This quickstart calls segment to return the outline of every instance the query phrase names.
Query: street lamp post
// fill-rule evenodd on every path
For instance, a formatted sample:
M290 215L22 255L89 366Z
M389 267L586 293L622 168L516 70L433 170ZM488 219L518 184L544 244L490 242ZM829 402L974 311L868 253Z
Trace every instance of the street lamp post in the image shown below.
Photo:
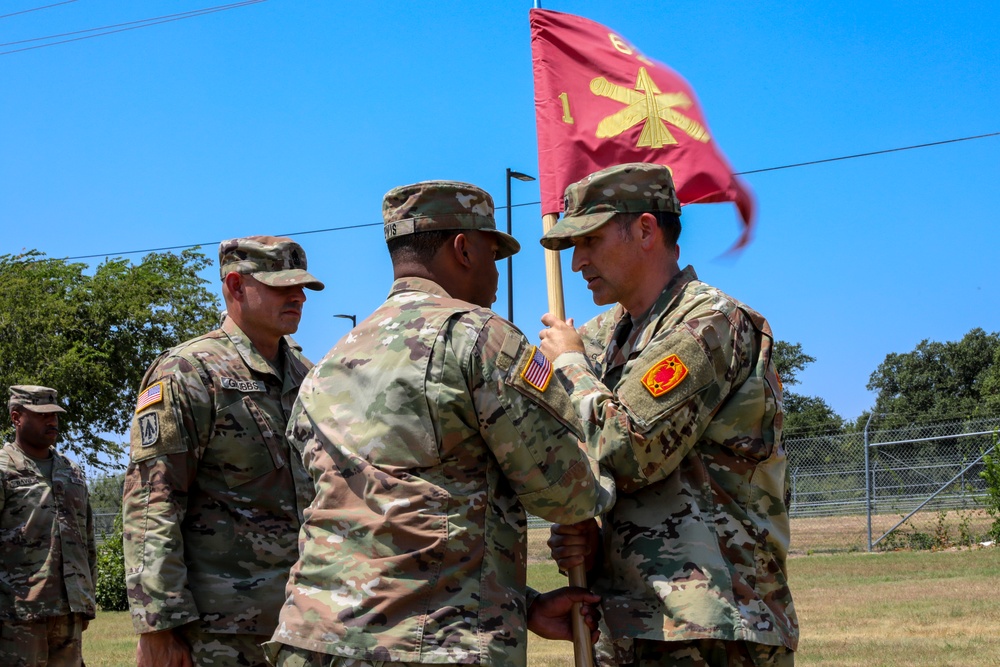
M512 216L511 193L511 178L525 182L534 181L535 177L507 168L506 169L506 202L507 200L506 233L512 236ZM513 304L512 255L507 258L507 276L508 320L513 323L514 319Z
M333 317L338 318L342 318L351 320L352 324L352 328L355 328L357 324L356 321L356 315L350 314L334 314Z

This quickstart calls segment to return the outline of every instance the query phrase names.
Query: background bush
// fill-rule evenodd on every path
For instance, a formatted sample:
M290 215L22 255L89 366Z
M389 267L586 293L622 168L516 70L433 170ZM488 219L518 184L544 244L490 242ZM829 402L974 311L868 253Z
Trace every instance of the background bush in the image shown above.
M96 601L100 608L105 611L128 611L126 588L123 546L123 532L121 511L114 520L114 527L111 535L103 535L103 541L97 549L97 562Z

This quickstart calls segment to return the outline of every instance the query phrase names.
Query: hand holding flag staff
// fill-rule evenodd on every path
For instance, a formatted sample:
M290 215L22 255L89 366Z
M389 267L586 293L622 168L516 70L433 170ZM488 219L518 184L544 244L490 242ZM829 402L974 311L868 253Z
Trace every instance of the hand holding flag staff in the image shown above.
M737 251L750 241L754 217L754 201L751 193L735 174L713 139L692 87L675 71L643 55L625 39L597 23L581 17L536 8L530 14L543 231L547 233L556 223L566 187L594 172L620 163L643 162L668 166L681 204L732 201L738 206L744 230L732 249ZM565 319L560 260L557 251L545 250L549 311L560 319ZM576 604L573 617L575 667L594 666L589 633ZM569 584L586 588L586 574L580 565L569 572Z

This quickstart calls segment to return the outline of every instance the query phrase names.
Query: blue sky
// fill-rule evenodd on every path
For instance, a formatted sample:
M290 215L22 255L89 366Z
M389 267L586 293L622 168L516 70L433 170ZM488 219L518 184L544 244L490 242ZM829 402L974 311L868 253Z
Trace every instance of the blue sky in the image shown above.
M270 0L229 11L0 57L0 254L35 248L57 258L214 241L246 234L295 232L365 224L374 226L300 236L313 271L329 288L309 297L298 339L315 361L350 327L333 313L367 314L383 300L392 278L380 226L381 197L393 186L437 177L472 182L492 192L498 206L505 205L505 168L538 174L527 2L354 3ZM764 313L779 339L800 343L817 361L802 376L798 391L824 397L843 417L854 418L873 403L866 380L889 352L908 352L922 340L957 340L974 327L1000 331L1000 289L997 273L1000 137L746 176L760 207L755 241L737 258L721 257L740 233L735 208L727 203L685 208L681 260L694 265L700 276ZM1000 13L991 2L597 2L543 2L545 8L586 16L623 36L648 56L678 70L696 89L713 135L738 172L1000 131ZM214 1L78 1L0 20L0 44L209 7ZM514 260L515 321L535 340L547 302L538 205L514 207L514 232L525 248ZM564 253L566 313L581 321L599 312ZM539 202L537 183L513 182L513 204ZM0 15L52 4L41 0L6 0ZM507 310L504 276L495 309ZM39 43L0 46L0 53Z

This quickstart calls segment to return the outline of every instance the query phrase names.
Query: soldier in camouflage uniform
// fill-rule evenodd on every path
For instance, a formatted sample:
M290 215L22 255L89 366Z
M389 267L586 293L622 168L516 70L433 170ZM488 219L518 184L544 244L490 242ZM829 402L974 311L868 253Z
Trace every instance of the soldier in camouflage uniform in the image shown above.
M586 615L596 629L589 605L600 599L579 588L538 594L526 590L526 510L552 520L574 522L593 516L610 502L610 493L599 486L596 465L582 450L578 421L564 389L551 379L551 365L514 326L490 311L497 289L496 261L520 250L515 239L496 230L491 196L473 185L434 180L391 190L383 201L384 229L396 277L387 301L339 342L305 379L289 425L289 438L299 447L318 491L301 532L300 558L292 569L275 641L268 647L280 667L413 663L456 663L524 667L527 629L551 638L569 638L568 610L573 600L586 602Z
M698 280L692 267L679 269L680 208L668 168L656 164L625 164L600 171L566 188L565 217L542 238L542 245L551 250L574 249L572 268L583 275L597 304L616 304L578 330L547 313L541 346L579 411L591 453L615 473L618 503L597 522L555 527L549 543L562 570L583 562L602 603L606 623L598 658L606 665L791 665L799 629L787 582L786 559L789 541L787 464L781 438L781 388L772 362L773 338L767 321L754 310Z
M306 256L300 245L286 238L259 236L224 241L220 246L219 259L227 316L221 328L170 349L153 362L143 379L131 431L131 462L126 474L123 508L126 578L133 623L138 634L137 660L138 666L209 665L266 665L260 646L275 629L289 569L297 556L297 535L304 509L312 499L313 489L299 456L283 435L300 384L311 366L289 335L297 330L305 297L303 288L322 289L324 285L306 271Z
M93 519L86 482L79 467L53 448L58 436L58 414L66 411L58 404L56 391L47 387L24 385L10 387L9 413L15 428L15 440L0 449L0 622L0 665L7 667L32 667L39 664L54 667L74 667L82 665L81 634L95 614L96 552Z

